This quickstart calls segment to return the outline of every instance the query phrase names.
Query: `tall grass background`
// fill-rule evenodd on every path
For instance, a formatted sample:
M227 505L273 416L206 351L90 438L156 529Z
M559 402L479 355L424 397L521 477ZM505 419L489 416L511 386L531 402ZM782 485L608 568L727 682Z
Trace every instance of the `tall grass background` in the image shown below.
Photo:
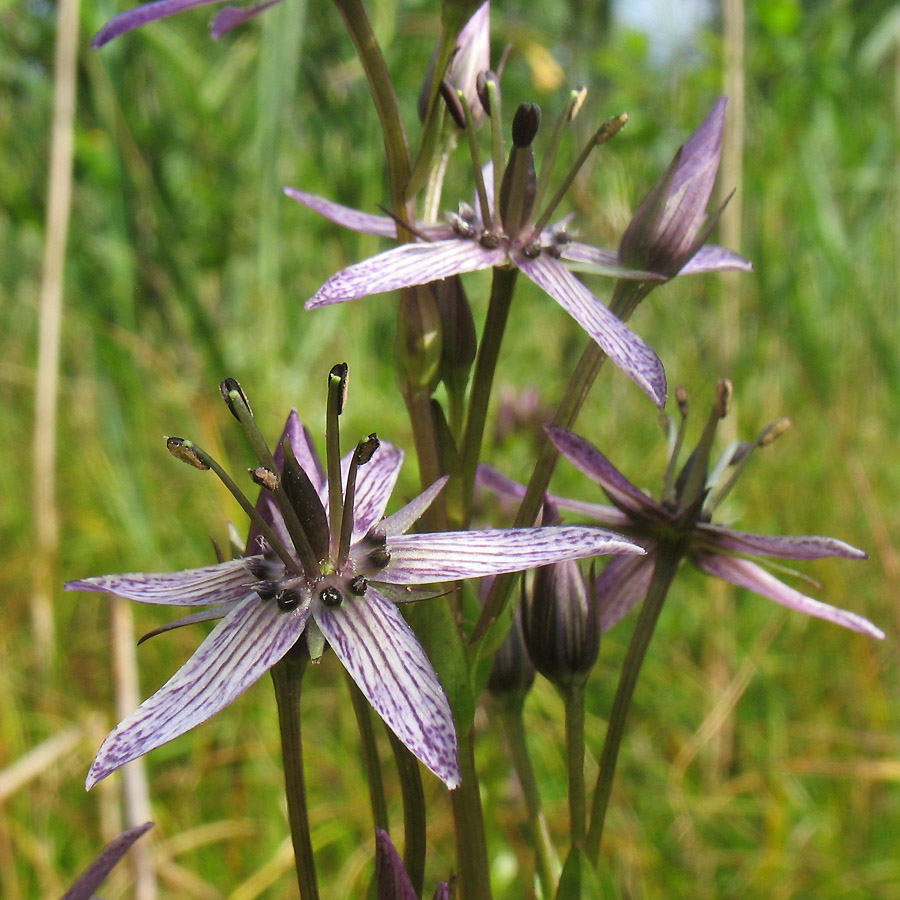
M323 426L325 372L337 360L351 365L345 435L369 433L412 444L393 374L394 298L385 296L308 314L301 306L329 274L384 247L378 239L345 233L281 196L281 184L295 185L372 212L388 197L376 117L349 43L330 5L289 0L218 44L209 41L204 10L154 25L94 52L86 42L119 4L86 0L80 11L71 219L64 277L56 462L36 476L55 484L60 549L38 537L33 475L36 372L54 73L55 6L42 0L0 5L0 454L0 895L7 900L57 896L122 823L121 775L86 794L81 784L97 744L115 721L113 606L104 596L62 593L62 581L110 571L169 570L212 562L209 534L225 542L227 520L245 527L236 505L212 479L171 460L162 435L193 437L237 471L251 455L218 398L217 383L228 374L242 382L265 430L274 437L292 405L316 432ZM889 635L883 645L776 607L758 596L723 590L691 570L677 580L639 684L614 794L603 857L622 898L900 898L900 673L897 655L900 527L898 267L900 263L900 13L888 3L767 1L746 6L742 104L730 109L744 127L739 248L757 267L740 281L685 277L655 292L632 324L660 352L672 383L687 385L699 421L718 377L732 377L737 391L736 432L748 438L782 414L796 427L756 459L722 514L747 530L835 535L869 550L867 563L824 562L804 570L823 582L822 597L873 618ZM503 82L509 108L527 98L553 112L569 84L584 80L592 90L578 128L627 109L630 126L586 169L571 198L583 236L614 247L636 203L722 91L727 53L718 18L686 50L661 63L642 34L599 29L599 7L505 1L494 3L494 47L515 43ZM272 690L265 679L210 722L150 754L146 760L153 831L145 840L159 898L294 897ZM327 898L362 897L372 873L373 841L355 729L339 667L328 658L307 677L304 718L313 837ZM497 379L512 398L534 389L548 408L557 400L584 342L575 324L554 304L523 283L515 302ZM642 486L657 490L665 453L654 409L624 377L604 370L579 421L579 428ZM531 897L531 869L516 781L488 702L480 714L478 752L498 898ZM370 6L412 133L415 102L437 24L438 4L421 0L383 0ZM526 722L552 830L563 844L566 822L562 705L552 689L539 682L526 704ZM589 784L632 622L606 635L588 697ZM197 628L151 640L137 650L141 698L156 689L198 645ZM444 789L429 775L429 889L452 868L449 806ZM537 423L527 418L521 432L492 432L485 455L513 478L527 478ZM445 208L472 189L462 153L451 166ZM595 488L561 464L554 488L598 500ZM53 633L35 629L41 584L51 584ZM108 884L107 897L132 896L131 873L125 865ZM160 609L135 608L134 635L161 624ZM467 280L477 322L484 315L487 280ZM410 454L396 498L411 496L419 480ZM393 822L401 817L397 785L388 777ZM503 514L485 501L481 515L501 525Z

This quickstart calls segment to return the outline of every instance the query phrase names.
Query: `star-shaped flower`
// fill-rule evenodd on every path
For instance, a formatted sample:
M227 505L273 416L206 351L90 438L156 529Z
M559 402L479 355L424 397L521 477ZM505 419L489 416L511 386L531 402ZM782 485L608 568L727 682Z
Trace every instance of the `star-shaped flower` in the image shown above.
M222 618L183 667L105 739L86 778L88 788L125 763L183 734L232 702L304 637L313 661L330 646L378 714L419 759L451 788L459 784L456 736L451 708L431 663L395 603L435 596L414 587L525 569L563 558L644 551L624 538L596 528L572 527L405 535L443 488L443 478L393 515L382 518L404 456L398 448L371 436L342 460L333 482L320 465L308 432L292 412L272 466L255 469L257 481L267 486L257 507L253 555L176 573L108 575L69 582L66 589L114 593L143 603L213 608L196 612L172 625ZM190 442L169 438L173 454L227 478L215 462ZM224 382L223 391L245 421L249 411L235 382ZM334 493L328 487L339 480L342 488Z
M522 104L513 123L513 147L500 189L495 193L491 165L485 167L483 176L487 203L463 204L446 224L430 223L415 228L422 240L400 245L342 270L328 279L305 305L310 309L436 281L455 275L496 267L510 266L519 270L561 305L603 349L611 360L641 387L658 406L665 402L665 372L655 352L605 305L566 267L561 260L590 260L592 270L618 277L639 280L663 280L661 275L620 265L617 253L588 246L573 239L565 226L567 219L548 226L531 210L534 199L533 165L522 164L521 157L528 157L541 112L532 104ZM397 225L391 218L354 210L310 193L287 187L284 193L340 225L363 233L397 238ZM615 132L625 123L623 116L607 129ZM525 170L523 185L518 175Z
M684 556L704 572L769 598L784 606L883 640L884 632L862 616L818 601L789 586L757 562L754 557L806 560L834 557L866 559L865 552L834 538L815 536L772 536L743 532L711 521L712 512L727 494L754 447L770 443L788 424L783 419L764 431L755 442L730 447L710 479L705 476L714 426L709 423L699 446L689 458L677 480L672 478L679 440L668 471L662 503L639 490L592 444L567 429L548 427L549 437L565 457L603 489L613 506L553 496L553 502L627 534L647 549L647 556L610 560L595 582L601 631L606 632L642 601L647 592L657 559L660 539L680 538L684 543ZM524 488L486 466L479 469L479 483L501 493L523 496Z

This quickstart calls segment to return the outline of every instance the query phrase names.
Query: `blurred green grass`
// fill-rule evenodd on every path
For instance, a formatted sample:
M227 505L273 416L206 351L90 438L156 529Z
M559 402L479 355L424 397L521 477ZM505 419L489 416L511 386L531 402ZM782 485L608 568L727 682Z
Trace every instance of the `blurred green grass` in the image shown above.
M824 598L869 616L889 633L882 646L823 623L784 613L759 597L718 591L692 571L674 589L638 690L608 826L606 857L624 898L900 898L900 748L897 650L898 422L898 47L884 4L813 3L771 0L748 7L742 250L757 270L739 282L739 349L734 359L723 359L720 329L732 282L683 278L653 294L633 325L660 352L672 384L685 383L700 411L723 374L736 383L738 431L745 438L784 413L796 427L754 463L723 513L753 531L832 534L869 549L869 562L815 565ZM162 434L193 437L238 469L250 455L217 398L217 382L231 374L244 384L267 432L274 436L292 404L315 431L322 429L325 371L339 359L350 363L352 384L344 434L369 432L412 444L392 370L395 301L388 296L307 314L301 305L331 272L384 246L374 238L347 234L279 196L288 183L373 212L387 195L377 121L352 51L330 6L288 0L250 27L212 44L203 11L154 25L92 53L86 39L120 5L89 2L83 7L73 208L66 276L58 484L63 526L58 581L101 572L179 568L210 561L209 533L224 541L224 521L242 522L237 507L213 481L174 463L163 450ZM0 280L0 424L6 437L0 469L3 606L0 655L0 771L43 740L96 716L113 725L107 600L59 591L55 601L58 648L49 672L36 666L29 615L35 560L30 484L33 376L52 78L53 6L35 1L0 5L6 47L0 60ZM582 28L577 50L564 2L495 4L495 47L516 39L503 85L509 102L536 99L550 114L562 93L548 89L549 59L593 88L580 127L628 109L630 127L594 160L572 196L583 234L613 247L634 205L720 92L723 48L712 32L698 36L696 62L655 69L642 37L616 32L604 43ZM163 897L293 896L271 691L264 681L212 721L148 756ZM99 737L95 723L75 750L0 807L0 895L8 899L57 896L108 837L101 792L80 787ZM338 668L328 660L310 675L304 706L314 837L328 898L361 897L371 871L372 842L353 721ZM544 404L553 405L584 343L559 307L523 284L515 304L497 381L515 391L536 387ZM579 426L641 485L656 489L664 458L653 409L619 372L603 371ZM530 897L530 866L516 787L488 703L480 717L479 757L499 897ZM375 17L412 133L414 104L436 21L435 4L378 2ZM525 709L553 832L563 844L566 816L561 702L540 684ZM588 735L596 757L631 626L627 622L607 636L590 692ZM144 696L160 685L198 644L197 631L184 630L153 641L138 650ZM442 789L429 778L431 848L426 889L452 866L449 805ZM524 433L492 440L486 456L513 477L527 477L534 437ZM560 492L597 499L593 488L561 465L555 484ZM138 634L161 623L159 610L135 609ZM418 480L411 456L396 496L410 496ZM269 865L275 879L260 889L238 888ZM480 322L486 280L467 281ZM449 183L469 191L463 155ZM389 776L393 821L399 822L399 796Z

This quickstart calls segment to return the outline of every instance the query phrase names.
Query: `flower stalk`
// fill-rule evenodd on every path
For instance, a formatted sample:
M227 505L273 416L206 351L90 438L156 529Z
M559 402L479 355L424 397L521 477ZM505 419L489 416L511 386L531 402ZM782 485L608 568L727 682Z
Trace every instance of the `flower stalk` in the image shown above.
M308 814L302 752L302 739L300 719L300 704L303 675L309 658L304 647L294 647L271 671L275 691L281 740L288 814L299 890L302 900L318 900L319 894Z

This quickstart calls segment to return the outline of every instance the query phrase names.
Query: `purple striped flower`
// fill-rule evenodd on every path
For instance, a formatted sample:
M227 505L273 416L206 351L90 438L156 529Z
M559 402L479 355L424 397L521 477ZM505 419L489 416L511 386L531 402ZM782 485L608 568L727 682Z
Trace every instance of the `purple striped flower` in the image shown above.
M451 789L459 784L456 735L450 705L430 661L396 604L435 596L417 586L527 569L561 559L608 553L644 553L640 547L619 536L597 528L569 527L405 535L445 485L443 478L393 515L382 518L404 457L399 448L382 441L367 462L350 454L342 460L342 480L347 488L340 539L331 527L328 482L307 430L293 411L283 433L304 476L284 465L284 455L274 458L288 495L304 501L291 500L312 547L315 571L311 571L271 493L264 491L257 506L262 522L271 527L270 540L282 544L280 555L251 531L250 555L193 570L172 573L108 575L69 582L66 589L114 593L139 602L194 608L200 610L158 630L215 618L222 618L183 667L106 738L88 772L87 788L127 762L171 740L211 717L241 694L303 638L314 661L330 646L376 711L412 752ZM290 490L289 480L309 486Z
M552 496L552 502L628 534L648 551L645 556L614 559L607 564L595 582L602 633L610 629L645 598L653 574L661 538L671 541L677 536L683 543L685 557L704 572L766 597L786 607L882 640L885 632L861 616L821 602L790 587L756 561L758 557L805 560L833 557L866 559L865 552L837 539L817 536L770 536L745 532L712 522L712 513L731 488L754 448L769 443L788 426L787 420L781 420L764 431L755 442L738 443L727 450L709 478L705 469L714 428L707 427L697 449L692 453L677 479L673 476L680 436L668 470L661 503L638 489L592 444L571 432L557 427L548 428L549 437L565 457L602 488L612 506ZM525 489L485 465L479 469L478 483L499 493L522 497ZM697 466L695 479L690 477L692 466Z
M154 0L121 12L105 23L91 41L91 46L96 49L101 47L118 36L142 26L200 6L221 2L223 0ZM211 36L217 40L230 30L244 24L281 0L264 0L257 3L245 6L227 6L220 10L214 18L210 27Z

